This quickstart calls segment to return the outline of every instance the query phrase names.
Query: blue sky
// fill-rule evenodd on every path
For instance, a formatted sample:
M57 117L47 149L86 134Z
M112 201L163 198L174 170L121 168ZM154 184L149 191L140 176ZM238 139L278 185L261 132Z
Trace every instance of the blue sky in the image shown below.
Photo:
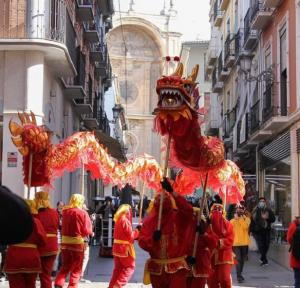
M182 39L183 41L192 40L209 40L210 36L209 13L209 0L174 0L176 10L178 11L178 20L180 24L180 29L183 34ZM152 13L159 14L163 7L164 0L134 0L136 5L136 11L142 11L148 13ZM118 0L114 0L114 2L116 13L118 13L118 2L120 1L121 9L123 11L127 11L130 0ZM169 0L165 0L168 8Z

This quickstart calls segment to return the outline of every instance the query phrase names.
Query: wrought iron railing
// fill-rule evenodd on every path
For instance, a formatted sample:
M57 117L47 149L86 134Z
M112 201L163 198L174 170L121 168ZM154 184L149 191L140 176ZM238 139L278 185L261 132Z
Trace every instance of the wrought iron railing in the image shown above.
M244 19L244 43L245 43L250 35L251 29L252 12L252 8L250 7L248 10Z
M260 125L259 115L260 107L260 100L258 100L251 108L251 128L250 126L251 133L253 133L259 129Z
M232 131L236 122L236 107L235 107L229 112L228 112L229 128L230 131Z
M227 112L224 116L222 125L223 133L223 138L225 139L230 137L229 119L228 114Z
M237 33L235 35L235 48L234 46L235 52L235 57L238 58L240 53L241 41L241 30L239 29Z
M228 34L227 38L226 38L224 50L225 54L225 64L230 56L235 56L236 39L236 35L234 34Z
M218 75L219 77L223 69L223 53L221 52L218 58Z
M212 87L214 87L216 85L217 81L217 70L215 67L212 74Z

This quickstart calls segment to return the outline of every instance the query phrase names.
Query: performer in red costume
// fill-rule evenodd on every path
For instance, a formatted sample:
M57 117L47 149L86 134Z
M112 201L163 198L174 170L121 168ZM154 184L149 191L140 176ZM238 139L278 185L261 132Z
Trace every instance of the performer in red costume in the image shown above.
M37 217L41 222L47 234L47 242L45 246L40 249L41 260L42 268L42 272L39 276L41 284L41 288L52 288L51 274L58 250L58 245L57 234L59 223L59 218L58 214L56 210L51 208L49 198L49 194L46 192L40 191L42 192L37 192L35 197L36 207L38 211Z
M89 216L86 211L82 209L84 202L84 196L80 194L73 194L70 200L69 205L64 208L62 213L63 217L62 224L62 241L61 245L62 253L62 266L59 271L55 281L55 288L63 288L65 281L66 277L70 272L69 288L77 288L79 280L81 275L84 253L84 237L92 234L92 224Z
M200 234L197 242L196 255L195 259L188 257L188 262L190 262L191 268L190 273L187 278L187 288L204 288L208 281L208 279L212 272L211 261L211 257L213 250L217 248L218 238L216 234L212 231L211 226L206 222L204 216L201 220L200 225L197 226L197 214L201 212L199 208L194 208L195 214L194 220L192 224L193 226L193 235L195 235L196 231ZM190 247L190 256L193 252L194 238Z
M138 237L139 231L132 229L132 211L130 205L126 204L122 204L114 215L115 226L114 231L113 257L114 255L114 270L109 284L109 288L116 288L123 287L127 284L134 272L135 266L135 252L133 244L135 239Z
M234 256L232 251L232 247L234 242L234 233L232 224L227 220L223 214L224 212L222 203L220 198L218 197L218 203L213 204L211 208L211 223L213 232L217 235L218 239L218 245L217 249L213 252L212 259L213 272L210 278L210 288L232 288L231 269L234 264Z
M34 225L33 231L29 238L22 243L16 244L9 246L6 256L4 267L4 270L8 277L9 283L10 288L36 288L36 282L37 274L41 272L41 263L39 251L39 248L46 244L46 233L40 221L35 217L33 217ZM35 204L33 200L26 200L30 208L33 215L36 215L37 213L36 209L34 208Z
M191 205L182 197L173 192L172 187L166 178L162 183L162 187L170 193L161 192L165 194L164 195L161 228L158 232L157 227L159 210L159 206L161 194L156 196L152 211L145 219L139 235L139 243L140 247L149 253L151 258L146 262L145 267L144 284L151 284L155 288L186 288L186 279L189 269L185 259L187 254L190 243L190 227L186 224L191 222L193 218L193 210Z

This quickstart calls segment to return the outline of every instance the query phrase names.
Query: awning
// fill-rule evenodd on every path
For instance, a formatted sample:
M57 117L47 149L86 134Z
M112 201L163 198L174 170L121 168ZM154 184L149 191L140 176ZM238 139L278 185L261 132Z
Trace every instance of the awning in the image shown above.
M108 149L108 153L113 157L118 160L122 162L126 161L126 158L123 152L120 142L110 136L99 130L95 130L95 135L101 144L102 144Z

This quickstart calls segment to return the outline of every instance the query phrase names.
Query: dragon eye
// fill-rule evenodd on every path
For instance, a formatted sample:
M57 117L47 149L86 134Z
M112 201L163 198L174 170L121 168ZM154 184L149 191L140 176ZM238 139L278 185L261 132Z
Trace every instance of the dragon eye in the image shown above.
M184 86L183 86L186 91L189 92L190 92L191 88L191 85L189 84L184 84Z

